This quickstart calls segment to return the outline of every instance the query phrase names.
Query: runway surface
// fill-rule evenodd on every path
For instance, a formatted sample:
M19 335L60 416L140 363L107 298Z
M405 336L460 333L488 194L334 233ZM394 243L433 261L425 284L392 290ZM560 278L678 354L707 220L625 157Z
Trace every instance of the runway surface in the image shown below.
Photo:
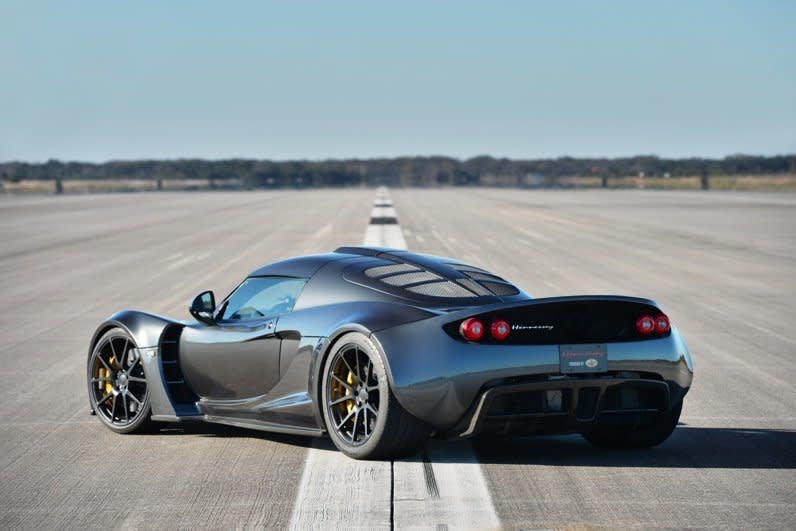
M412 482L423 469L416 461L342 465L328 442L213 426L169 426L155 435L117 436L89 415L85 385L86 347L95 326L115 310L129 306L187 319L187 300L205 288L224 294L256 266L276 259L361 243L374 205L375 189L230 193L160 193L55 197L0 196L0 528L281 528L296 525L302 512L323 500L331 509L312 513L311 525L319 527L462 527L444 512L468 494L457 490L456 476L477 471L489 495L469 505L492 509L502 527L515 529L590 526L789 528L796 526L796 339L796 196L776 194L631 191L526 191L491 189L391 190L392 202L409 249L453 256L495 271L536 296L583 293L621 293L657 299L686 337L695 360L695 384L686 399L681 425L664 445L645 452L607 452L594 449L578 437L530 438L450 446L435 442L427 448L438 491L435 499ZM368 504L339 499L321 483L328 470L357 474ZM318 464L319 480L304 476L307 459Z

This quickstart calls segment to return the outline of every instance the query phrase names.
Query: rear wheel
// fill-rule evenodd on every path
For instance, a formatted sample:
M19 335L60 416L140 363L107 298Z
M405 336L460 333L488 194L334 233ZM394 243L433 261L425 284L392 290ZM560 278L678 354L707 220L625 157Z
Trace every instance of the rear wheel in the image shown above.
M657 423L652 426L640 429L603 428L582 434L587 441L596 446L613 449L634 449L654 447L662 443L672 434L678 423L682 408L682 400L675 406Z
M390 389L383 360L373 342L362 333L350 333L340 338L327 357L324 366L321 392L323 413L328 433L337 448L350 457L357 459L373 459L398 457L412 453L419 449L425 441L430 431L427 425L412 416L400 406Z
M88 389L91 409L108 428L119 433L130 433L144 430L150 426L150 406L148 388L141 359L132 338L122 328L113 328L100 338L90 356L88 362Z

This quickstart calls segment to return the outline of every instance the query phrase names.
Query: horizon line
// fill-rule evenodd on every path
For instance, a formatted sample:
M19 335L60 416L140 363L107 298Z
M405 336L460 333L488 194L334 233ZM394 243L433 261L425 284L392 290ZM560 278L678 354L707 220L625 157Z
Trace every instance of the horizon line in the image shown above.
M344 157L294 158L270 158L246 156L218 157L186 156L164 157L114 158L99 160L89 160L50 158L43 160L22 160L18 159L0 160L0 164L35 164L42 165L52 163L70 164L71 163L100 165L113 163L136 162L168 162L191 161L216 162L239 161L262 161L280 163L300 162L305 163L343 162L357 161L362 162L380 160L421 159L430 159L439 158L465 162L476 159L487 158L498 160L523 161L533 162L540 161L549 161L569 159L576 160L616 160L642 158L652 158L662 160L691 160L696 159L718 161L736 158L761 158L796 157L796 151L788 153L758 154L738 152L718 157L693 155L685 156L663 156L647 153L641 153L633 155L613 156L582 156L566 155L530 158L482 154L466 157L462 157L440 154L430 154L361 157L355 156Z

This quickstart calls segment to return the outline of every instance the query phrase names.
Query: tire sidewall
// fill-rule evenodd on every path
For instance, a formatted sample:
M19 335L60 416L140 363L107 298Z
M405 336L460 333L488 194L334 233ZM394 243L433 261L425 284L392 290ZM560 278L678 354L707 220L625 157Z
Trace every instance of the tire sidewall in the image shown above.
M98 409L91 380L93 378L92 363L95 354L109 338L116 337L125 337L135 349L137 346L132 337L123 329L119 327L114 327L102 335L98 340L88 357L86 370L87 380L87 390L91 409L95 412L95 416L108 428L117 433L128 433L136 431L143 425L148 422L151 412L149 386L149 382L147 382L147 389L142 404L141 409L134 421L129 424L122 426L118 426L108 421Z
M321 397L321 408L326 430L336 447L345 454L351 457L359 459L366 458L377 450L385 430L389 413L389 385L385 365L381 353L375 344L366 336L358 331L342 335L335 343L325 359L322 374ZM329 383L332 366L339 353L353 345L367 353L373 364L373 370L378 380L379 402L379 409L375 426L368 440L360 445L352 445L338 433L334 426L328 402Z

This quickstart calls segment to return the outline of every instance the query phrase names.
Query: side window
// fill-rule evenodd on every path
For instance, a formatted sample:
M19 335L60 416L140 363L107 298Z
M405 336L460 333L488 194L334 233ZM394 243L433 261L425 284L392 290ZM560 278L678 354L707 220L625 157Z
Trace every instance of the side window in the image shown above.
M245 280L230 296L223 310L221 320L231 321L240 320L248 320L281 315L291 311L297 298L306 282L306 279L300 279L284 277L250 277Z

